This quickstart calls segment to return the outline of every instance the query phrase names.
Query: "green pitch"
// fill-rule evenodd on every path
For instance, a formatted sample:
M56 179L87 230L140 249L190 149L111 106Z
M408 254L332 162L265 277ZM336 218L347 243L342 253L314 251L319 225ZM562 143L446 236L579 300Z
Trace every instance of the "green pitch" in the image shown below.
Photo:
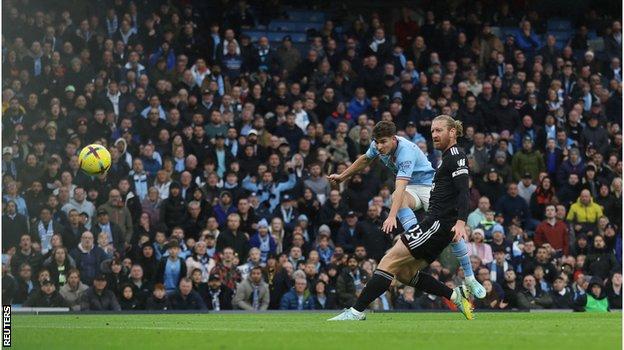
M145 349L312 349L373 349L377 350L418 349L486 350L491 349L553 350L558 349L620 349L622 345L622 313L599 314L579 313L477 313L478 320L468 321L454 313L369 313L367 322L325 322L332 313L212 314L176 315L13 315L12 333L12 347L16 349L122 349L126 350Z

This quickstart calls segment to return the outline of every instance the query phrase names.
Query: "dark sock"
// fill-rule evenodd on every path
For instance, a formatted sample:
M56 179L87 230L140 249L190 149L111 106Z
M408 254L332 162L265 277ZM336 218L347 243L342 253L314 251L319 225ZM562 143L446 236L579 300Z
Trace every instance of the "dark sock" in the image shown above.
M374 273L372 278L368 281L357 300L353 308L356 310L361 312L365 310L371 302L384 293L389 287L394 277L393 275L380 269L376 269Z
M418 272L412 279L409 284L411 286L424 292L438 296L444 297L450 300L452 295L453 290L429 274L422 272Z

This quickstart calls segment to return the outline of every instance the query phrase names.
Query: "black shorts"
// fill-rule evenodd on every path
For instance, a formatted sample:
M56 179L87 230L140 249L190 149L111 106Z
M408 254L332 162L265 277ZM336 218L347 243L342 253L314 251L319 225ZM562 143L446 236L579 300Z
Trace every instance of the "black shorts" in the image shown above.
M434 220L430 218L426 218L411 229L402 233L400 238L409 249L413 257L418 260L425 260L430 263L437 259L440 254L452 241L454 234L451 230L455 223L446 221Z

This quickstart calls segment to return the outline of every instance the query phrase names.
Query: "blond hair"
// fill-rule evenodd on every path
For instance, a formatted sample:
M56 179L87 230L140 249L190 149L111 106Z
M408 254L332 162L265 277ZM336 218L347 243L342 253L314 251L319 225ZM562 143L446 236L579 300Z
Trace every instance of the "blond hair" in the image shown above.
M457 138L463 136L463 125L461 121L453 119L451 116L445 115L440 115L435 118L434 118L433 122L438 121L444 122L449 130L451 129L455 129Z

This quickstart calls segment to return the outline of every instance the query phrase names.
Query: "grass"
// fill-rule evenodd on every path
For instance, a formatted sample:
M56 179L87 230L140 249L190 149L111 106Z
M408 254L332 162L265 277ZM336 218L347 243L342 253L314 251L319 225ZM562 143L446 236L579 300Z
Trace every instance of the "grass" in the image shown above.
M12 321L12 346L17 349L122 349L126 350L145 349L310 349L367 349L384 350L407 349L550 349L620 349L622 345L622 313L599 314L583 313L479 313L475 321L466 321L457 313L370 313L365 322L325 322L333 314L313 313L218 314L217 313L185 315L180 314L136 315L24 315L14 314Z

